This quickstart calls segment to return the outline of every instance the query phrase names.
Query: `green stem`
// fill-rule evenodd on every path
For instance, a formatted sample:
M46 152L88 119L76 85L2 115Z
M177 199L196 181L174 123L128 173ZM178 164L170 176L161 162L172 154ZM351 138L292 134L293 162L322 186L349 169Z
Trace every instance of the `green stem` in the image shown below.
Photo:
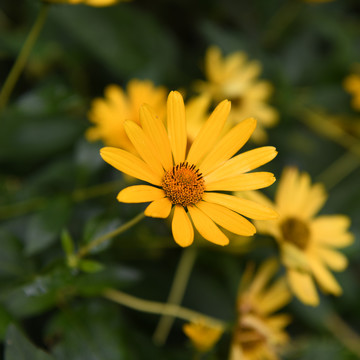
M145 213L141 213L126 223L122 225L118 228L114 230L95 239L86 245L80 248L77 254L77 257L80 258L84 257L86 255L93 249L109 239L110 239L124 232L136 224L145 217Z
M325 324L328 330L348 349L355 355L360 358L360 336L351 329L336 313L332 313L326 320Z
M196 251L194 247L189 247L183 250L182 255L178 264L172 285L168 298L167 303L164 308L164 312L161 317L158 324L153 336L154 342L158 345L163 345L166 341L168 335L171 329L173 323L175 319L174 316L166 315L166 306L179 305L182 301L190 275L194 265L196 257Z
M49 4L43 4L39 12L35 22L11 70L4 84L0 93L0 111L5 107L16 83L24 67L32 49L36 41L45 22L47 16Z
M222 321L186 308L184 308L174 304L166 304L158 302L145 300L135 297L114 289L107 289L103 292L103 296L108 299L117 303L136 310L145 312L149 313L160 314L164 314L182 319L188 321L193 321L200 318L207 322L211 325L217 327L221 327L226 328L227 324Z

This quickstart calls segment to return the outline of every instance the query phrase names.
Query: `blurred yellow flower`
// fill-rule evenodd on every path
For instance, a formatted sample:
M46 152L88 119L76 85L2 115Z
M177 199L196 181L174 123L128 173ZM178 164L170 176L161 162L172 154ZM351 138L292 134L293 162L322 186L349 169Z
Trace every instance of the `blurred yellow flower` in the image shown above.
M188 336L192 343L195 348L200 352L206 352L212 349L223 333L224 329L222 327L208 324L205 320L199 318L199 320L189 323L184 324L183 329L184 333Z
M188 139L184 102L180 93L173 91L168 95L167 108L167 129L151 107L147 105L140 106L140 119L141 127L133 121L124 122L125 131L139 155L132 154L127 151L111 147L104 147L100 152L103 159L120 171L151 184L130 186L121 191L117 198L120 202L133 203L151 202L144 212L146 216L162 218L168 218L173 207L172 231L174 239L180 246L189 246L193 242L194 234L192 222L200 234L207 240L219 245L228 245L229 238L218 228L216 224L235 234L247 236L253 235L256 230L252 223L242 216L259 219L275 218L277 214L270 208L230 195L217 192L254 190L269 186L275 181L273 174L268 172L248 172L272 160L277 153L274 147L261 147L233 157L247 141L256 127L256 120L250 118L240 123L221 137L220 135L230 111L230 102L225 100L218 105L203 126L187 151Z
M343 83L344 89L353 96L351 103L352 107L356 110L360 110L360 75L354 73L346 77Z
M351 220L345 215L329 215L315 216L327 199L323 186L319 184L312 185L308 173L299 174L298 169L289 167L284 169L275 197L275 204L271 203L264 195L252 193L249 198L270 206L274 206L279 214L279 218L275 220L256 223L259 233L269 234L275 237L280 247L282 260L287 269L287 278L292 291L303 303L314 306L318 305L319 299L314 280L318 283L324 292L336 295L342 294L342 289L329 270L342 271L348 266L347 258L336 249L350 245L353 241L353 236L348 230Z
M273 258L263 263L255 275L253 263L247 267L240 284L237 302L237 313L238 319L234 330L230 354L230 360L277 360L281 347L289 341L288 336L284 329L290 323L290 317L286 314L280 314L274 315L274 313L289 303L291 299L291 295L284 277L278 279L270 284L274 276L278 269L278 264Z
M85 134L86 138L90 141L102 140L105 145L122 148L135 153L135 148L126 134L124 127L124 121L131 120L140 125L139 114L140 106L144 103L151 105L154 109L157 115L163 120L166 112L166 97L167 91L163 86L155 87L151 81L133 79L127 85L127 94L125 94L123 89L116 85L110 85L105 88L105 97L94 99L90 110L88 114L89 119L95 125L87 130Z
M44 2L53 3L73 4L84 4L89 6L100 7L110 6L120 2L127 2L132 0L43 0Z
M261 71L261 64L257 61L248 61L245 53L241 52L235 52L223 58L221 51L218 47L212 46L207 51L205 57L205 73L207 81L198 80L194 85L196 90L201 93L209 95L216 103L224 99L229 99L232 103L232 112L229 118L231 123L235 124L249 117L255 117L258 121L258 127L254 133L253 140L257 142L265 142L268 137L264 128L274 126L278 120L278 112L267 103L273 89L270 83L266 81L259 81L258 77Z

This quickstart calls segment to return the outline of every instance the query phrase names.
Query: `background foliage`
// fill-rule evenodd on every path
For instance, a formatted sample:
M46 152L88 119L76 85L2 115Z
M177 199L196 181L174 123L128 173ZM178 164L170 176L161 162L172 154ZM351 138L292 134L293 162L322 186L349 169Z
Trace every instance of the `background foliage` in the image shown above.
M274 86L274 95L270 102L280 113L280 124L269 131L269 144L277 147L280 155L268 166L278 178L285 165L296 165L329 188L330 197L322 213L344 213L352 218L352 232L359 238L360 214L360 157L348 154L348 149L327 136L327 126L314 130L314 113L326 124L336 116L345 132L358 144L359 114L350 108L350 96L342 87L343 80L360 58L360 4L358 0L337 0L330 3L313 4L295 0L258 0L254 1L184 0L135 0L107 8L64 5L51 6L48 18L7 107L0 115L0 335L6 360L95 359L189 359L193 351L181 328L183 322L177 319L165 347L156 347L151 340L159 316L140 313L112 303L100 296L102 289L111 286L149 300L166 301L181 250L173 241L168 223L147 218L130 230L93 252L82 272L72 269L67 264L61 239L71 236L77 247L129 220L143 209L143 205L124 205L116 202L116 194L124 185L121 175L101 160L99 153L100 143L88 143L84 138L84 131L90 124L86 116L92 99L102 95L106 85L113 83L123 86L132 78L149 79L170 89L186 89L190 94L192 81L203 78L202 63L207 46L219 45L225 53L242 50L263 63L262 78L271 81ZM340 298L322 297L320 307L312 309L294 299L287 309L294 317L289 329L293 341L285 355L285 359L354 359L358 358L339 339L342 330L329 327L329 319L335 314L360 333L359 241L344 251L350 260L350 268L336 276L345 291ZM184 306L230 322L234 322L236 291L246 260L251 259L259 262L277 252L272 240L259 236L254 239L258 246L251 248L232 246L224 249L197 241L201 247L183 302ZM4 81L35 19L41 4L35 0L2 0L0 8L0 83ZM227 357L230 335L226 334L207 359L223 359ZM273 194L274 185L266 193Z

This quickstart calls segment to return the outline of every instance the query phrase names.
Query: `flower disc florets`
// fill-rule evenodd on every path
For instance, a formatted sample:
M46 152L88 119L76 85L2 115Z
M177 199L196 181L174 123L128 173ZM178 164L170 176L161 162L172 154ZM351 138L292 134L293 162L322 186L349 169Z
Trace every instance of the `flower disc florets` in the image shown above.
M181 205L185 207L189 205L198 203L202 198L205 189L204 180L201 173L196 169L195 165L191 165L186 162L182 162L174 167L166 173L162 181L162 187L166 195L174 205Z
M281 225L281 230L284 240L291 243L296 246L303 251L307 247L310 237L310 231L308 225L300 219L290 217L283 221Z

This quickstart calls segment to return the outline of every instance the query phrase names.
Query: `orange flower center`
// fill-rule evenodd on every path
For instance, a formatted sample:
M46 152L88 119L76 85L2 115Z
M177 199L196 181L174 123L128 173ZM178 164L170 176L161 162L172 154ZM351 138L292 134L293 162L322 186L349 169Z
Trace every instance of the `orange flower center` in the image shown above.
M280 227L284 240L296 246L303 251L307 247L310 237L310 230L307 224L303 221L297 218L289 217L281 223Z
M162 181L162 187L166 195L174 205L177 204L185 207L189 205L198 203L202 198L205 189L204 180L201 173L199 173L199 169L196 169L195 165L190 165L186 162L182 162L174 167L166 173Z

